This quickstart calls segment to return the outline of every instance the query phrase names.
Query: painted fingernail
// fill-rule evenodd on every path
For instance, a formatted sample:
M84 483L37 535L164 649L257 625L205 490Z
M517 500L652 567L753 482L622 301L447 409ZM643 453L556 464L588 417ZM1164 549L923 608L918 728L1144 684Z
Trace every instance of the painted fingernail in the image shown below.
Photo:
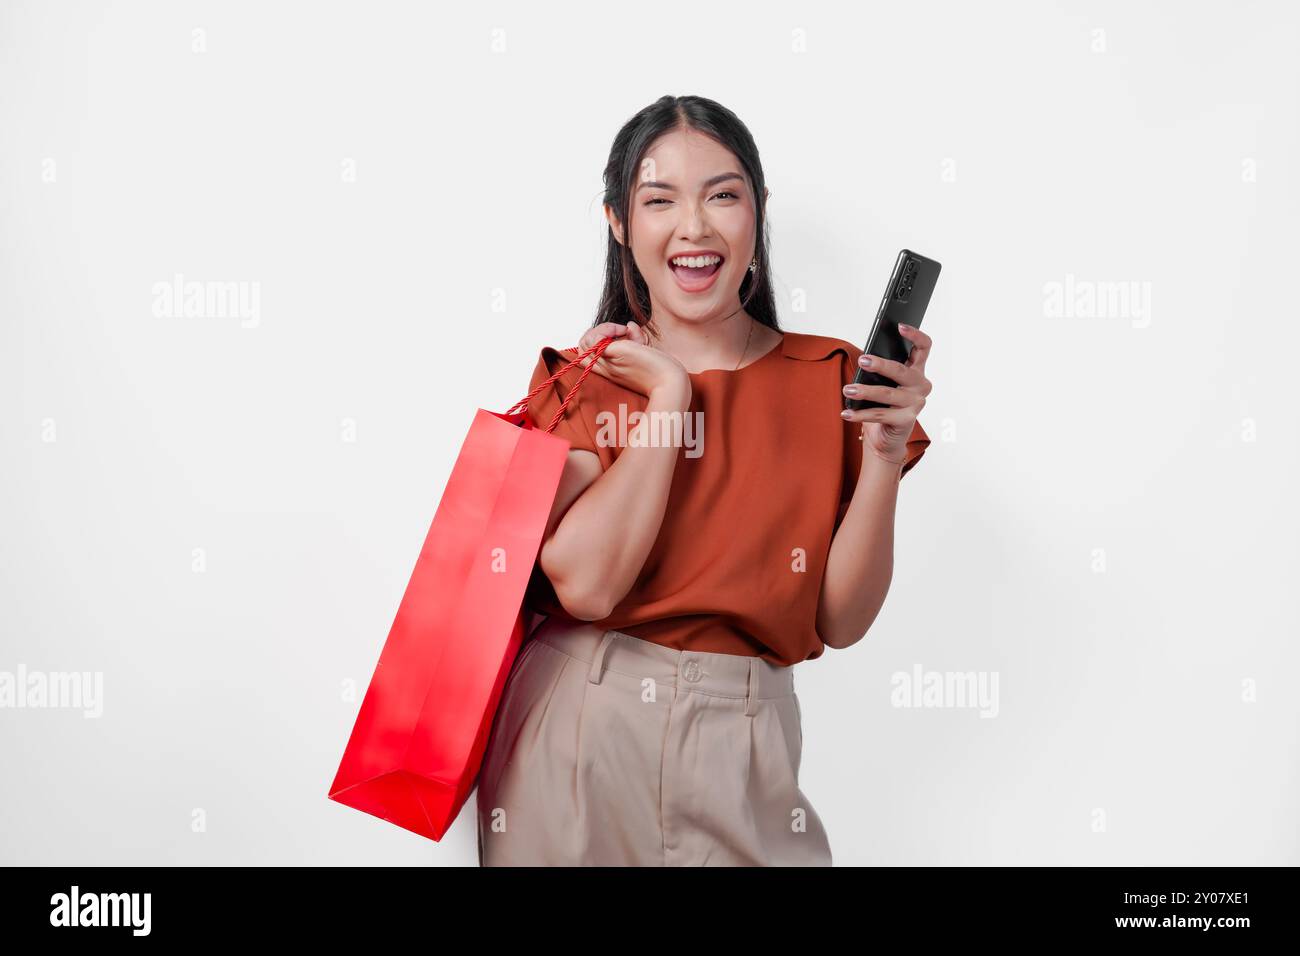
M851 384L843 386L843 393L846 395L855 395L857 392L857 387Z
M847 419L851 418L852 412L846 409L841 412L840 414L842 418Z
M859 362L863 367L872 365L871 358L865 355L860 357Z
M899 323L898 328L902 330L911 331L912 327L909 325Z

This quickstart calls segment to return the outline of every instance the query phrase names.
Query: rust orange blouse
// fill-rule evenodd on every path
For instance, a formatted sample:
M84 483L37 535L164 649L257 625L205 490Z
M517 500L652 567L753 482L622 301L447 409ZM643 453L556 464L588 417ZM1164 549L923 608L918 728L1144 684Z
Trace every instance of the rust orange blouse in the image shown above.
M690 375L693 395L679 434L681 447L660 532L633 587L606 619L592 623L680 650L760 656L781 667L819 657L826 648L816 629L816 610L831 541L854 490L862 460L861 424L841 420L842 386L853 380L862 349L836 338L787 332L767 354L736 370L711 369ZM591 372L553 432L578 448L596 453L604 470L616 461L636 420L627 417L645 411L648 399ZM574 367L533 398L527 413L536 426L544 429L582 370ZM568 617L538 563L533 568L526 605L535 612ZM577 355L575 350L542 349L528 392ZM915 465L931 441L917 421L908 440L903 476Z

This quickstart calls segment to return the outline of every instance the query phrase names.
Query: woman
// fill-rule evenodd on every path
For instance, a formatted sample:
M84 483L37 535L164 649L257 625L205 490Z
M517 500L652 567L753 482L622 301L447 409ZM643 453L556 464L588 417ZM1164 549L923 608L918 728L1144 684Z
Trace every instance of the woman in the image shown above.
M892 574L892 529L898 483L930 442L915 420L932 386L923 372L931 340L918 330L903 330L914 346L906 365L873 358L871 368L900 383L897 388L850 386L862 350L840 339L780 331L769 274L764 175L752 137L734 113L707 98L665 96L633 117L617 135L604 173L609 234L604 296L580 349L613 335L555 429L571 448L530 587L528 606L548 616L529 637L507 680L480 773L478 799L479 856L481 865L831 865L831 852L823 823L797 784L803 738L792 665L859 641L882 606ZM544 427L582 373L576 366L533 399L528 415ZM578 353L544 348L533 377L534 388ZM889 406L842 413L844 394L873 399Z

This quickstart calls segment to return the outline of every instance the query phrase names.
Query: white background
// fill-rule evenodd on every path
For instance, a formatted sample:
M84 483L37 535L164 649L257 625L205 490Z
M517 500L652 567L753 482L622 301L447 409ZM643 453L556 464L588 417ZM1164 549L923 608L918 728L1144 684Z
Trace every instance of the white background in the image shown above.
M626 4L25 3L0 6L0 670L103 672L103 717L62 709L0 710L0 861L43 864L476 863L472 803L439 845L325 798L358 706L341 688L367 684L445 480L476 407L503 410L524 394L540 347L574 345L594 314L604 247L600 173L620 124L663 93L709 95L737 112L756 136L769 182L774 274L784 328L862 341L897 249L909 246L945 264L925 327L935 340L923 425L935 442L900 488L894 585L867 639L797 669L805 738L801 785L830 831L836 864L1298 864L1298 842L1295 351L1300 91L1296 7L1282 3L742 3ZM998 675L998 714L892 706L890 676L915 669ZM191 280L259 283L259 319L156 317L153 287L178 273ZM1151 294L1149 314L1051 317L1044 289L1064 280L1137 283Z

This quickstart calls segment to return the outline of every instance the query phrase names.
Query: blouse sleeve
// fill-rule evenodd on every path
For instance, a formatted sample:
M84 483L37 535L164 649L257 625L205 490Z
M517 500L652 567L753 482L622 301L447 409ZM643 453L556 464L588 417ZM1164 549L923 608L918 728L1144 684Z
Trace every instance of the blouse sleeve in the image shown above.
M583 382L578 394L569 404L552 433L570 442L570 450L582 449L598 453L593 429L587 411L598 403L593 398L599 387L600 376L591 371ZM529 401L527 412L534 426L539 429L545 429L584 370L576 366L563 374ZM528 388L530 392L572 359L550 347L542 348Z

